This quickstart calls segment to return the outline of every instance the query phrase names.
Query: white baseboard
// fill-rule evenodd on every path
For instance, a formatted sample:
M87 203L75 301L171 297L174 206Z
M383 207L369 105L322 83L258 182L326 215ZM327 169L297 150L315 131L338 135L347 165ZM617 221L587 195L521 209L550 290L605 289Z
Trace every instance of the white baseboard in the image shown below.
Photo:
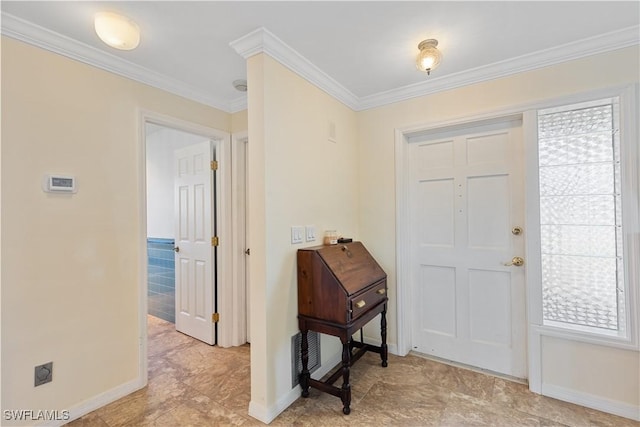
M142 388L147 384L142 384L141 378L137 378L91 398L69 408L69 420L50 421L38 425L52 427L57 427L79 418L93 411L117 400Z
M541 391L543 395L597 410L637 421L640 421L640 406L634 405L628 403L617 401L602 397L569 389L551 384L547 384L543 383Z
M249 409L248 414L252 417L268 425L272 421L282 412L286 409L301 396L301 388L298 384L277 401L275 405L267 406L251 401L249 405ZM334 368L337 364L341 362L341 352L338 352L333 355L310 376L315 379L320 379Z
M276 417L300 397L301 389L299 385L296 386L278 400L275 405L268 407L264 405L251 401L249 407L248 415L266 424L268 424L273 421Z
M272 411L267 407L252 400L249 404L248 415L268 425L278 414L272 415L271 414Z
M279 399L275 405L267 406L251 401L249 405L249 409L248 414L252 417L268 425L272 421L282 412L298 399L301 395L301 387L297 385ZM331 371L337 365L342 361L341 350L334 354L317 369L311 376L314 379L318 380Z

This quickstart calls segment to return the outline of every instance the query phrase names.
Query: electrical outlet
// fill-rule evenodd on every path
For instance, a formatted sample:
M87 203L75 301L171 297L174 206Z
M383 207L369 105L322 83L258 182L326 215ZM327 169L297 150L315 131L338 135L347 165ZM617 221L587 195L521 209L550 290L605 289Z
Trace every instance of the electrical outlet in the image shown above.
M41 365L35 367L34 378L34 386L38 386L52 381L52 362L48 362L48 363Z

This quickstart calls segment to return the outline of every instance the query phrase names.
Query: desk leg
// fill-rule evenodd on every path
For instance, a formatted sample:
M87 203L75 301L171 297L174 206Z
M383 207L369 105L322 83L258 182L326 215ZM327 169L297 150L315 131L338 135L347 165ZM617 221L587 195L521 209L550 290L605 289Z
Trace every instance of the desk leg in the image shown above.
M386 303L381 314L381 350L380 354L382 362L382 367L388 367L388 349L386 341L387 335L386 307Z
M346 339L342 339L343 348L342 355L342 370L343 382L341 390L341 398L343 405L343 413L347 416L350 412L351 393L350 378L350 363L351 357L350 342L349 338L344 338Z
M308 330L302 330L301 333L301 351L302 371L299 378L300 383L302 390L301 396L305 398L309 396L309 387L310 373L308 369Z

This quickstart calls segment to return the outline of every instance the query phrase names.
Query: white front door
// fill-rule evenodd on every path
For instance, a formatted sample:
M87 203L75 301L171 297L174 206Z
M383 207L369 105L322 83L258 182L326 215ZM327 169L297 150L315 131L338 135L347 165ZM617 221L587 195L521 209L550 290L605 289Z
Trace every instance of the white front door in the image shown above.
M412 347L417 352L521 378L526 377L526 333L524 267L506 266L515 256L524 257L524 231L519 234L513 227L522 227L524 223L522 163L522 129L520 121L512 121L432 134L408 145L410 173L409 206L411 229L411 243Z
M211 168L212 152L212 142L207 141L177 150L174 154L176 168L175 185L175 215L176 219L175 238L176 251L175 256L175 276L176 326L177 330L212 345L215 343L215 325L212 318L215 308L214 248L212 244L214 212L213 205L213 172Z

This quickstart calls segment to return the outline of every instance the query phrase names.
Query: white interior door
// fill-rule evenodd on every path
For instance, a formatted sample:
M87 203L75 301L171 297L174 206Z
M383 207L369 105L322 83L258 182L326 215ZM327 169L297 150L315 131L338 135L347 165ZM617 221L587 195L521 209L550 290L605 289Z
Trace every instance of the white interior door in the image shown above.
M515 121L447 131L409 144L410 181L409 206L411 226L411 244L412 346L415 351L521 378L526 377L526 336L524 266L507 266L514 256L524 257L524 233L514 234L513 229L524 225L521 134L521 121Z
M215 324L212 318L215 308L214 248L211 243L214 230L214 217L213 172L211 168L212 152L211 140L174 151L176 169L175 183L176 251L175 257L176 311L176 326L177 330L212 345L215 343Z

